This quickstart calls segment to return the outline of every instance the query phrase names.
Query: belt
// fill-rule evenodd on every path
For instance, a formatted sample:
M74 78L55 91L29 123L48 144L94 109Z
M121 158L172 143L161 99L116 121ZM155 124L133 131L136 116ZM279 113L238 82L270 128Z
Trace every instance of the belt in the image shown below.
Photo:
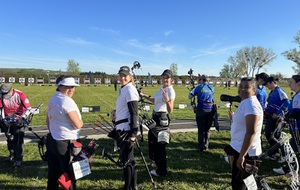
M129 121L127 117L126 119L122 119L115 122L115 126L116 125L127 122Z

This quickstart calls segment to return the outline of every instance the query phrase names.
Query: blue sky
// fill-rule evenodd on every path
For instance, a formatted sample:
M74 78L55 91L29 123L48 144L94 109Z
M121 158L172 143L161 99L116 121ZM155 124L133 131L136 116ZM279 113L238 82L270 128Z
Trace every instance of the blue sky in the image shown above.
M270 48L276 53L277 57L265 71L270 74L280 73L289 78L294 72L291 67L296 64L287 60L281 55L283 51L299 47L292 41L300 28L300 0L294 0L285 1L279 0L206 0L105 0L25 0L0 1L0 68L34 68L66 71L68 60L73 59L79 63L81 71L99 71L111 74L117 73L119 67L125 65L132 66L134 61L140 61L142 69L136 70L136 74L160 74L173 63L177 63L179 75L186 75L190 67L196 73L218 76L229 56L235 55L238 50L244 47L259 46Z

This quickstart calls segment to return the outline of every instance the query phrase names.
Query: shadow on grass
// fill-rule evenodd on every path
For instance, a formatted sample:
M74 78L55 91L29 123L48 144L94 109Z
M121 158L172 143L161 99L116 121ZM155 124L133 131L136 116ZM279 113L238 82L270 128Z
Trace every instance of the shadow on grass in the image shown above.
M177 133L172 135L172 140L167 146L168 177L152 177L159 189L231 189L230 184L231 178L230 167L221 156L223 155L223 148L230 143L230 137L228 131L212 131L210 140L209 151L200 154L197 150L197 133ZM47 177L47 163L42 161L39 155L36 143L27 143L24 149L24 161L21 167L16 169L11 168L13 162L7 163L2 162L7 151L5 146L0 146L0 187L3 189L46 189ZM122 169L107 159L101 158L102 150L105 146L109 153L113 155L116 161L118 158L118 153L113 153L113 141L110 139L98 139L96 144L100 145L91 159L92 169L91 174L77 181L78 189L82 189L86 190L93 189L120 189L124 183L122 179ZM138 150L136 150L136 156L138 172L138 183L139 189L152 189L150 178ZM273 189L283 189L283 184L287 184L287 180L281 176L266 178L266 180ZM268 160L263 162L260 171L261 175L273 175L272 168L279 164L275 161ZM148 164L150 170L155 169L150 166L150 161L148 157L148 144L146 134L145 136L145 142L140 142L141 150ZM82 144L86 144L91 140L85 139Z

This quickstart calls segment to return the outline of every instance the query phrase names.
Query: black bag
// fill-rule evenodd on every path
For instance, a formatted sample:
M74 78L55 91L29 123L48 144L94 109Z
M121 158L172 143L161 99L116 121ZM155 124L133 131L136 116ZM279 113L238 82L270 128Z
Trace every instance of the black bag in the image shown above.
M154 121L155 121L157 126L160 126L165 127L169 126L170 120L168 113L164 112L153 112L152 117Z

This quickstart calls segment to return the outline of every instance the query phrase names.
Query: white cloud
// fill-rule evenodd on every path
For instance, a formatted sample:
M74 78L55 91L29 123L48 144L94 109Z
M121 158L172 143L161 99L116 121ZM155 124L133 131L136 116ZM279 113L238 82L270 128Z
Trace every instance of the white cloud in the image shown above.
M166 31L165 30L164 35L167 37L173 33L173 31L169 30L171 31Z
M88 41L79 37L75 38L62 37L58 39L60 42L64 43L79 45L92 45L96 43L89 41Z
M234 54L236 53L231 51L233 50L237 50L243 47L243 45L239 44L235 45L233 45L225 47L218 48L214 47L206 48L208 49L203 49L199 50L200 53L196 55L192 56L192 58L196 58L205 56L210 55L227 55Z

